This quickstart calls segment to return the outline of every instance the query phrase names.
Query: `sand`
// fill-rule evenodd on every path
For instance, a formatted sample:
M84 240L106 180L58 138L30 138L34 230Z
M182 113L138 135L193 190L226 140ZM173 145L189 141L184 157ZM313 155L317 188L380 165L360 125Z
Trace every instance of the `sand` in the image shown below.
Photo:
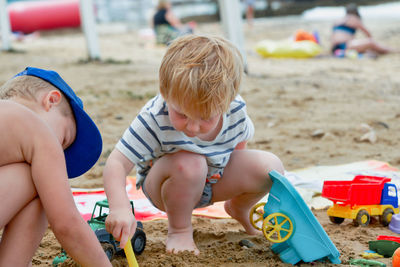
M400 167L400 154L398 148L400 141L400 54L384 56L378 58L336 59L327 55L331 21L307 22L295 17L257 20L253 28L244 25L249 72L244 79L241 93L248 105L248 112L255 124L256 132L248 147L271 151L281 158L288 171L310 166L343 164L363 160L374 159L388 162L395 167ZM16 53L0 53L1 70L0 83L4 82L28 65L56 70L65 78L83 100L87 111L92 115L104 138L103 154L93 169L83 176L71 181L71 186L91 188L102 187L101 173L106 159L125 129L146 101L157 93L158 81L158 68L166 47L154 46L152 41L135 30L125 31L123 26L100 26L100 46L103 62L91 63L84 62L87 56L84 36L78 30L64 30L42 33L39 38L13 43ZM145 222L144 226L148 241L145 252L137 258L141 266L286 266L270 249L272 244L261 235L256 237L245 234L241 226L231 219L214 219L193 217L194 236L201 253L198 257L185 253L177 255L166 254L164 243L167 231L167 222L163 220ZM354 227L349 220L339 226L330 223L325 210L313 211L341 254L340 258L344 265L368 248L368 240L374 240L378 234L395 235L375 221L368 227ZM255 53L253 47L259 41L267 39L278 40L290 37L298 29L319 31L325 55L311 59L264 59ZM373 35L386 44L399 48L400 38L399 21L365 21ZM60 246L52 233L48 230L33 260L33 266L50 266L53 259L60 251ZM199 24L197 33L223 34L219 23ZM127 262L122 256L113 261L113 266L127 266ZM361 139L367 131L373 131L377 140ZM239 242L244 239L250 240L255 246L249 248L242 247ZM320 263L301 265L304 266L327 266ZM74 262L70 261L63 266L74 266ZM382 259L389 266L390 259ZM316 130L322 133L313 136Z

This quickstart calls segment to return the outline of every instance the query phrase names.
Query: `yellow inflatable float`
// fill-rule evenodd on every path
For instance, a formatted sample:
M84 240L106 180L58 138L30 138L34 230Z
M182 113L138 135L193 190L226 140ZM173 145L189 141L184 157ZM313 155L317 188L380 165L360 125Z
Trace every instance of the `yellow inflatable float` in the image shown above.
M263 57L286 58L308 58L316 56L320 54L322 50L321 46L313 41L305 40L301 41L285 40L279 41L265 40L258 43L255 48L256 52Z

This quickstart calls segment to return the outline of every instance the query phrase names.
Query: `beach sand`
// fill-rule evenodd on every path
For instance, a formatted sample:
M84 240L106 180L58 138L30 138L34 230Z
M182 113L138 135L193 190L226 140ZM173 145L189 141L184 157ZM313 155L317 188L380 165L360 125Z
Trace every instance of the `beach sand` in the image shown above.
M244 25L247 56L249 72L244 78L241 94L247 102L249 114L255 124L256 134L247 147L271 151L281 158L287 171L318 165L334 165L372 159L388 162L395 167L400 168L399 146L400 142L400 54L384 56L378 58L336 59L328 55L329 37L331 21L314 22L301 20L297 17L257 20L252 28ZM107 157L127 127L146 101L157 93L158 81L158 68L166 47L154 46L152 40L134 30L127 31L115 25L99 27L99 39L103 62L85 63L87 56L84 36L78 30L64 30L42 33L39 38L13 43L16 53L0 53L1 70L0 77L1 84L27 66L33 66L57 70L84 101L86 109L93 117L99 127L104 139L103 153L97 164L87 174L71 181L71 186L89 188L102 187L101 173ZM167 222L163 220L145 222L144 226L148 241L144 253L136 258L141 266L286 266L270 249L272 244L262 236L248 236L234 220L193 217L194 236L201 253L198 257L186 252L178 255L166 254L164 242L167 232ZM354 227L348 219L340 226L330 223L325 210L315 210L314 213L340 252L343 265L347 265L351 258L359 258L361 253L368 248L368 240L375 240L377 235L396 235L374 220L369 227ZM290 37L298 29L319 32L325 55L311 59L265 59L256 54L253 48L257 42L267 39L278 40ZM365 21L374 36L386 44L399 48L400 38L399 21L381 20ZM33 260L33 266L49 266L61 248L49 228ZM218 23L198 25L197 33L222 34L222 29ZM127 262L122 256L113 261L114 266L127 266ZM244 239L250 240L255 246L249 248L242 247L239 242ZM367 131L373 132L377 140L361 138ZM379 259L390 266L390 259ZM74 262L70 261L63 266L74 266ZM316 263L312 266L329 266L322 263ZM313 264L300 264L307 267Z

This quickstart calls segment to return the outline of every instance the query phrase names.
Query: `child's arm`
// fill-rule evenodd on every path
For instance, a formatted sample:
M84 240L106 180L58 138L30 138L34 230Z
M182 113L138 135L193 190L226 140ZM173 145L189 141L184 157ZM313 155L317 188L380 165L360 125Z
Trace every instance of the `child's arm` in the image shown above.
M360 18L356 17L354 17L350 22L351 26L355 27L355 28L359 29L369 38L373 37L372 36L368 29L365 26Z
M123 248L128 240L134 235L136 228L136 221L131 211L130 201L126 192L126 177L135 165L118 150L114 149L107 160L106 164L103 171L104 186L110 208L110 212L106 220L106 230L113 235L115 239L119 240L121 248Z
M166 15L165 16L167 21L171 24L170 25L176 28L178 28L182 27L182 24L178 17L176 17L174 13L170 10L166 13Z
M78 263L83 266L112 266L108 259L94 233L86 222L84 221L76 207L73 199L68 181L65 162L64 153L59 141L54 134L46 124L35 116L26 115L18 121L25 126L16 132L16 137L21 141L21 151L23 151L25 161L31 164L31 172L33 181L39 197L45 211L51 227L56 237L68 254ZM26 134L28 128L30 135Z
M364 25L365 24L360 23L359 27L362 32L369 38L372 38L372 35L369 31Z

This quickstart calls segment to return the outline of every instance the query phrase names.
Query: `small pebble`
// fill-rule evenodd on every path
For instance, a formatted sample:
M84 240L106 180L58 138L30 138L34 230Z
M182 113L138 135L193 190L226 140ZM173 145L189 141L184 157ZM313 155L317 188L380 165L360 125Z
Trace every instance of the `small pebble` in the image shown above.
M313 131L311 134L312 137L317 138L323 137L325 135L325 131L321 129L316 129L318 130Z
M254 243L246 239L242 239L239 243L239 245L243 247L244 246L248 248L250 248L254 246Z

